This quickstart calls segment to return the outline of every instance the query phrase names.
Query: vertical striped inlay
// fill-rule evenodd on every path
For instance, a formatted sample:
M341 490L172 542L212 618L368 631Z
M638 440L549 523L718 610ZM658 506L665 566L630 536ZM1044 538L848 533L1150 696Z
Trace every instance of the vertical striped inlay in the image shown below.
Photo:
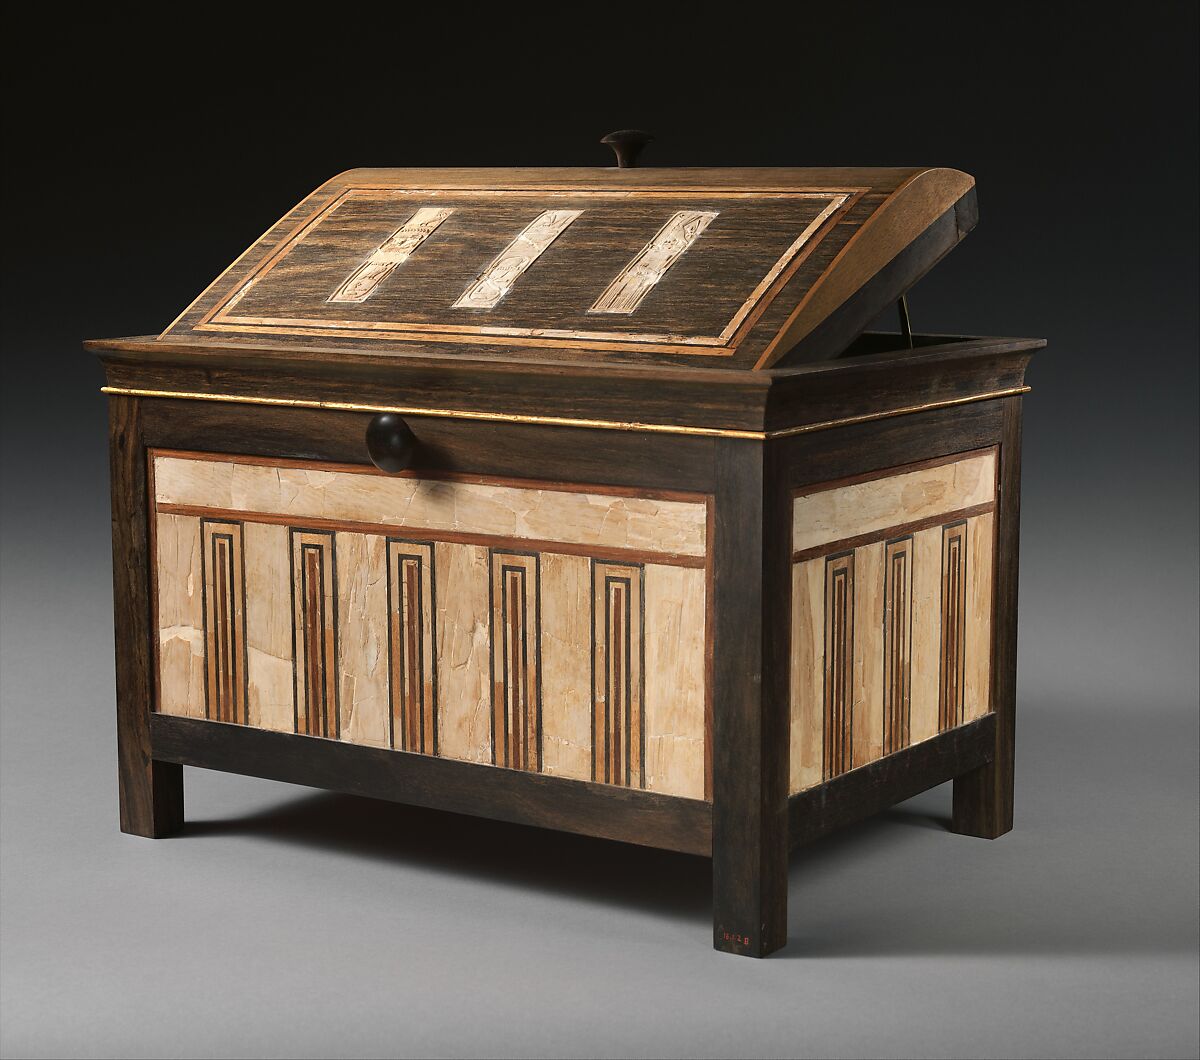
M912 601L913 539L909 536L887 543L885 547L883 636L884 642L883 706L883 754L889 754L908 746L910 742Z
M492 751L494 764L531 771L541 771L540 614L540 575L537 555L491 550L491 625L493 701L492 706Z
M940 633L939 730L944 731L962 722L964 696L967 559L967 522L960 522L943 527L942 542L941 618Z
M361 303L370 298L378 286L424 242L455 210L448 208L420 208L370 255L367 260L357 267L337 290L327 300L339 303Z
M589 309L589 313L632 314L673 265L692 245L717 216L719 212L681 211L671 217L650 242L629 262Z
M222 522L205 519L201 521L202 533L201 561L202 565L204 645L205 663L205 716L211 720L240 724L247 724L247 698L245 599L245 577L242 526L239 522Z
M503 250L492 261L466 289L454 304L454 308L490 309L497 305L508 293L520 277L583 211L577 210L550 210L542 213L533 221Z
M825 572L824 736L823 773L825 780L852 769L853 753L853 718L852 695L853 669L853 635L854 559L853 552L827 558Z
M592 778L597 781L629 787L643 787L645 774L644 639L644 575L642 566L592 562L592 597L593 695L592 720Z
M392 748L437 755L434 574L432 544L389 539L387 545L388 588L390 731Z
M340 721L338 709L335 599L336 595L336 565L333 533L291 529L294 685L295 689L295 732L307 735L335 738L340 736Z

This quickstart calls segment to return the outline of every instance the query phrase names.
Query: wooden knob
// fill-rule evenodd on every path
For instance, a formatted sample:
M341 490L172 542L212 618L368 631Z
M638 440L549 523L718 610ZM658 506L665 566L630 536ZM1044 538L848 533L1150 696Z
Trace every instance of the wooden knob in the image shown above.
M379 413L372 418L366 430L366 442L370 459L376 467L385 472L394 473L405 470L412 464L418 445L416 437L404 419L396 413Z
M637 163L637 159L644 147L655 138L647 132L636 130L620 130L609 134L602 138L601 142L610 146L616 155L618 168L634 168Z

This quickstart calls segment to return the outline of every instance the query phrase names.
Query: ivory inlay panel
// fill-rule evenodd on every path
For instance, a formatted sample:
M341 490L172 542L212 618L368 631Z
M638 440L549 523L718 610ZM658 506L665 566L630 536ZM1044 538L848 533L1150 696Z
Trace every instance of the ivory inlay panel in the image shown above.
M993 573L994 559L994 516L989 514L970 521L968 539L967 592L967 624L964 721L974 720L990 711L990 661L992 646Z
M852 704L853 746L851 759L855 768L881 757L883 750L884 647L883 633L885 609L884 594L885 584L884 543L880 542L857 550L855 558L854 632Z
M186 717L205 717L204 625L200 549L200 518L158 514L156 518L155 532L157 575L157 617L159 678L157 709L163 713Z
M246 565L249 725L276 731L293 732L295 723L294 708L291 590L291 569L287 527L248 523L243 525Z
M637 788L690 798L705 799L708 684L706 570L673 562L617 562L604 557L502 548L433 539L415 540L357 530L157 512L155 517L159 709L286 732Z
M645 628L645 773L642 786L654 791L700 799L705 798L705 625L706 592L704 570L647 564L644 571Z
M940 671L940 614L942 529L933 527L913 534L913 619L910 706L910 743L916 743L937 735Z
M541 557L542 657L542 772L582 780L592 780L592 673L591 562L587 557L546 554Z
M993 450L952 462L808 493L796 498L793 511L793 549L800 552L832 542L841 541L992 502L995 498L996 457Z
M824 603L825 561L821 558L794 564L792 576L792 611L790 791L797 792L819 784L822 779L823 751L823 704L825 640Z
M387 624L378 619L387 614L388 600L386 542L381 536L338 533L335 538L337 581L337 602L338 703L340 707L340 740L381 747L390 747L390 721Z
M491 651L490 632L491 627L489 549L480 546L437 543L435 549L436 622L439 633L436 651L439 696L438 711L439 754L446 757L480 763L492 763L491 722L492 694L490 684Z
M155 460L156 501L161 505L193 506L293 517L299 526L306 519L329 519L393 526L631 549L699 557L705 553L706 507L703 502L665 500L364 473L245 464L230 460L156 455Z
M842 520L819 545L795 550L792 580L791 736L790 790L800 791L983 715L990 708L994 545L994 454L990 452L959 461L893 473L900 486L886 486L890 479L875 479L796 497L796 510L814 511L807 502L861 486L872 487L867 493L848 494L863 501L863 524ZM906 502L892 510L889 526L874 505L889 495ZM946 487L939 495L944 510L929 511L937 482ZM987 492L965 485L986 479Z

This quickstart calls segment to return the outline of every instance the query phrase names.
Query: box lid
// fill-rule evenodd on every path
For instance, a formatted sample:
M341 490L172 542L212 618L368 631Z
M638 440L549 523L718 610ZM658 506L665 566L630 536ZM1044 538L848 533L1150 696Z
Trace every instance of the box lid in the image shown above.
M946 168L696 169L611 169L363 169L338 175L301 202L246 251L158 337L163 341L280 348L307 346L405 355L437 353L518 361L556 359L754 369L833 358L975 225L974 179Z

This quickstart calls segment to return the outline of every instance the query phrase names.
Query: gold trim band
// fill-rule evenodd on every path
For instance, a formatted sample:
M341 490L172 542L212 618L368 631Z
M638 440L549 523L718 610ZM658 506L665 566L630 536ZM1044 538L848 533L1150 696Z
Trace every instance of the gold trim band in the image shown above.
M683 425L629 422L416 407L194 392L167 391L107 386L101 388L102 393L121 396L202 401L353 412L388 413L456 419L639 432L727 438L756 441L772 440L810 432L1028 393L1032 388L1024 385L979 394L768 431L700 427Z

